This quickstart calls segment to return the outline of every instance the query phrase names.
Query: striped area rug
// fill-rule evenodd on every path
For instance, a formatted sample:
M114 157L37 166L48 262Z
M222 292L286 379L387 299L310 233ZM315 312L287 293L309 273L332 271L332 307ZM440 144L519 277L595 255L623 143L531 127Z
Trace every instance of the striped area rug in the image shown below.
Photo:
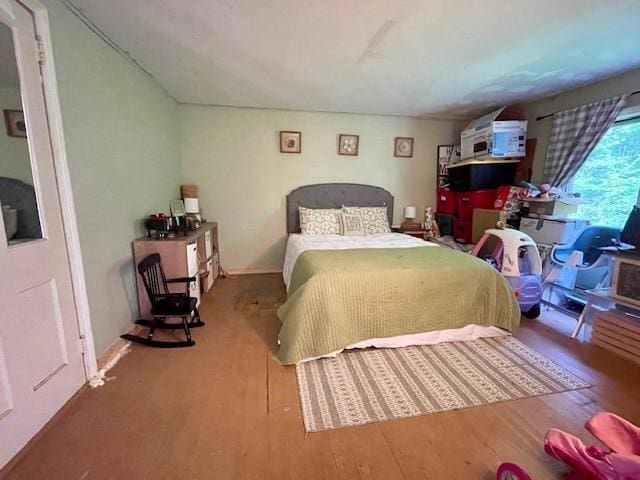
M309 361L296 366L305 430L313 432L469 407L589 387L588 383L567 371L510 336L504 336L463 342L442 343L438 345L409 347L393 349L374 349L343 352L336 357Z

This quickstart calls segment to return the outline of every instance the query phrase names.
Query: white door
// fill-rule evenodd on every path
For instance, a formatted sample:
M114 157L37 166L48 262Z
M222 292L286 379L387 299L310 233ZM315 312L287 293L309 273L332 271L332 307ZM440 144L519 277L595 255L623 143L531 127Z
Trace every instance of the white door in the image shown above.
M6 128L0 128L0 199L3 213L0 222L0 467L6 464L45 424L86 381L66 247L41 81L38 51L31 13L14 0L1 0L0 5L0 101Z

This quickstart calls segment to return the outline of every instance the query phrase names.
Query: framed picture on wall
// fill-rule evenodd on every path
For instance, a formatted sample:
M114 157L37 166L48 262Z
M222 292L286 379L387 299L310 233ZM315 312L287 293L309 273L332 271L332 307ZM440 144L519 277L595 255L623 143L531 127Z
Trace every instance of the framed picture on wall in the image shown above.
M4 109L3 112L7 135L11 137L17 137L26 138L27 136L26 124L23 111L17 110L8 110Z
M344 155L357 156L359 147L359 136L351 134L339 134L338 145L338 155Z
M301 153L301 132L295 131L280 131L280 153Z
M448 167L451 156L453 152L454 146L452 145L439 145L437 148L437 187L443 187L449 183L448 172Z
M400 157L409 158L413 157L413 152L414 138L408 137L396 137L394 147L394 157Z

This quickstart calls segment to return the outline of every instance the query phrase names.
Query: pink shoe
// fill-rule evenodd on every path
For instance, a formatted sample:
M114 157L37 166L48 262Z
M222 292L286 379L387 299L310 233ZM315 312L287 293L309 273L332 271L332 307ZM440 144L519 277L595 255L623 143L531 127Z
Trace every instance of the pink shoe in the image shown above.
M636 455L640 455L640 428L619 416L609 412L600 412L592 417L585 425L585 428L609 448L614 452L619 454Z
M607 452L595 447L586 447L581 440L574 436L556 429L550 429L545 436L544 448L546 453L553 458L562 461L578 474L585 480L621 479L625 477L618 476L607 458Z

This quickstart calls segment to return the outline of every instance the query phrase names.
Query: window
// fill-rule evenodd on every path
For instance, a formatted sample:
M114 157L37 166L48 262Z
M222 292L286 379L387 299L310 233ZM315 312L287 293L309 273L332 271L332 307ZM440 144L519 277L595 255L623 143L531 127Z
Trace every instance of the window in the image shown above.
M591 202L580 206L577 216L591 221L592 224L622 228L633 206L637 203L640 185L640 116L632 119L617 122L611 127L588 157L574 177L572 184L572 190Z

